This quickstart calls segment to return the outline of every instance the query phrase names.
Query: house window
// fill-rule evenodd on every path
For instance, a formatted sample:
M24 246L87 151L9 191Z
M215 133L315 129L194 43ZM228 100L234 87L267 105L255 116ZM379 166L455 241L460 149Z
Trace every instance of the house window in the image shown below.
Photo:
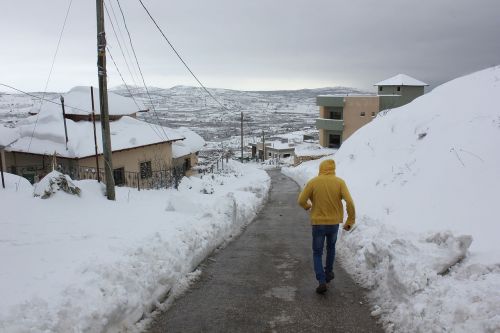
M341 139L341 135L337 134L330 134L329 137L329 142L328 147L331 148L338 148L340 147Z
M290 157L291 155L287 153L288 154L284 154L283 157L286 158Z
M152 176L152 168L151 161L148 161L140 163L140 175L141 179L145 179L153 177Z
M272 157L272 153L268 153L268 156L271 157Z
M383 91L383 87L381 86L379 86L379 90L380 92Z
M331 111L330 114L330 119L338 119L338 120L342 119L342 115L340 111Z
M115 185L118 186L125 185L125 172L123 166L122 168L118 168L113 170L113 179L114 177Z
M362 112L361 111L360 116L364 117L365 116L365 112Z
M190 158L186 158L184 161L183 166L184 170L186 171L190 169L191 169L191 160Z
M328 119L332 119L341 120L342 118L342 108L338 107L327 107L326 112L327 110L326 116Z
M372 112L371 116L374 117L375 117L375 112Z
M401 87L399 85L397 88L398 93L400 90L401 92Z

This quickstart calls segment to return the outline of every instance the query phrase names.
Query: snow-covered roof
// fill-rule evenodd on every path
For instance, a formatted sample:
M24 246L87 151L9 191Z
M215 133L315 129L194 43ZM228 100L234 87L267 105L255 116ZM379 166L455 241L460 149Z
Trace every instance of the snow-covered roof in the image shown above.
M193 131L183 127L174 130L176 132L186 138L181 141L174 142L172 146L172 150L173 158L176 158L184 156L200 151L205 144L205 140L199 135Z
M387 79L379 82L374 85L377 86L427 86L429 85L425 83L416 79L405 74L399 74Z
M342 94L326 94L316 96L318 97L376 97L375 94L371 93L362 94L358 93L348 94L350 93L344 93Z
M269 146L268 147L266 143L266 149L270 148L278 150L294 150L295 148L294 146L290 146L290 144L288 143L284 143L280 141L274 141L272 142L268 142L272 145Z
M79 115L87 115L92 113L91 88L86 86L76 86L66 93L63 94L66 114ZM113 115L117 116L124 115L130 115L146 108L141 104L137 106L132 98L125 97L112 92L108 92L108 101L109 115ZM57 104L47 102L43 102L41 110L54 111L61 113L60 98L53 99ZM94 106L96 114L100 114L99 92L99 88L94 88ZM38 113L39 105L35 105L30 113Z
M6 127L0 125L0 148L7 146L18 139L19 137L19 131L15 129Z
M308 156L323 156L330 155L334 154L337 150L338 149L331 148L327 148L323 147L316 143L303 143L296 146L295 150L295 154L297 157Z
M66 150L64 125L62 113L54 110L42 110L36 121L36 116L29 117L19 123L18 131L20 138L5 149L11 151L50 155L56 153L60 156L70 158L81 158L94 155L95 151L92 122L84 121L75 122L69 119L66 120L68 136L68 148ZM128 116L125 116L118 120L110 122L112 150L115 151L133 148L171 141L183 140L184 136L169 128L147 123ZM101 126L100 122L96 122L98 152L102 154L102 145ZM34 132L33 131L36 122L36 128Z

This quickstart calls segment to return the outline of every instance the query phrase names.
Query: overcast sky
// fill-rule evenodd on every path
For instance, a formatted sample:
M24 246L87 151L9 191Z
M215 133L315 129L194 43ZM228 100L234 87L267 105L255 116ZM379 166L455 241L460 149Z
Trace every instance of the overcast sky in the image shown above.
M456 77L500 63L500 0L344 0L143 0L180 53L206 86L247 90L265 90L311 88L339 85L371 89L374 83L399 73L404 73L435 86ZM63 22L70 0L2 1L0 13L0 82L31 91L40 91L44 89ZM76 85L97 85L95 0L73 0L60 48L48 87L48 91L65 91ZM120 0L147 84L166 88L176 85L197 85L151 23L137 0ZM127 83L133 82L106 16L109 47ZM120 85L121 81L108 55L109 87ZM114 8L117 18L121 20L116 0L106 0L108 10ZM121 25L114 28L128 41L125 31ZM0 91L9 91L1 86Z

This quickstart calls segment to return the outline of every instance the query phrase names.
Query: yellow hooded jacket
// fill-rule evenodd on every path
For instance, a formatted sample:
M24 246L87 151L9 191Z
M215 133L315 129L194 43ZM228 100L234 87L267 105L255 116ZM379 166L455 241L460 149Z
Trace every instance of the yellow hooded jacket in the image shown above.
M355 222L355 209L353 201L345 183L341 178L335 176L335 162L331 159L321 162L319 168L319 175L309 181L299 196L298 200L298 204L307 210L312 207L310 216L312 225L339 224L343 222L344 212L342 198L346 203L348 215L346 225L353 225Z

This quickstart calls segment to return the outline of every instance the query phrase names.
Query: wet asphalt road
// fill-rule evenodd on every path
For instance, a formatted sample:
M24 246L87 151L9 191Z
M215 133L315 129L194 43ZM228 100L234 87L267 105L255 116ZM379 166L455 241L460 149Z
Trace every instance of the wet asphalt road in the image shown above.
M324 295L315 294L317 283L313 274L310 226L307 214L296 203L299 188L296 183L278 171L270 171L272 185L269 200L254 222L234 241L204 262L200 279L164 313L157 316L147 332L349 332L384 332L371 316L369 307L366 303L363 290L355 284L339 265L334 266L335 280L330 283L330 290Z

